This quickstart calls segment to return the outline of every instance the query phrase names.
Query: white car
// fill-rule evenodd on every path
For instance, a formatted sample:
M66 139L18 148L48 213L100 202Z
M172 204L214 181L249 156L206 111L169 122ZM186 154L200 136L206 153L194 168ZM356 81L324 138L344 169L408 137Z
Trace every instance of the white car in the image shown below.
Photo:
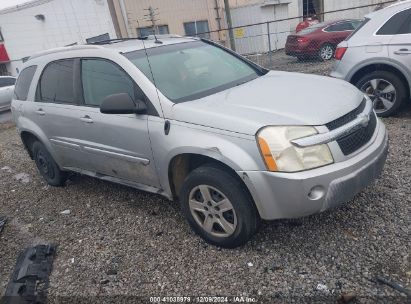
M16 78L11 76L0 76L0 112L5 111L10 109L12 99L14 90L14 86L16 81Z

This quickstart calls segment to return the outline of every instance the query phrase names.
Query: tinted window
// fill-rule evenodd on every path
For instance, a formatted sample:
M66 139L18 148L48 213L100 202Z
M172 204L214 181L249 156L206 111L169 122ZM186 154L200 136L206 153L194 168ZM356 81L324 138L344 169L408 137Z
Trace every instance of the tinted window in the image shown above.
M352 31L354 30L354 27L352 23L350 22L342 22L328 26L325 30L325 31L330 32L350 31Z
M14 92L14 98L18 100L27 100L28 90L29 92L30 85L37 68L37 66L32 66L25 68L20 74L17 80L17 81Z
M73 71L74 61L73 59L67 59L50 63L44 70L39 83L36 94L36 101L47 102L63 103L67 103L71 104L75 103L74 92L74 75Z
M137 87L129 76L118 66L106 60L92 59L82 60L82 84L85 104L93 106L100 106L104 98L113 94L124 93L128 93L134 100L139 99L145 100L141 95L141 91L138 91L140 96L136 96Z
M15 78L11 77L1 77L0 80L0 87L14 86L12 85L14 85L16 81Z
M302 30L298 32L298 35L304 35L312 33L324 27L326 25L323 23L317 23Z
M411 9L407 9L407 10L400 12L395 15L383 25L383 26L377 33L377 35L388 35L405 34L410 33L411 27L410 23L411 21Z

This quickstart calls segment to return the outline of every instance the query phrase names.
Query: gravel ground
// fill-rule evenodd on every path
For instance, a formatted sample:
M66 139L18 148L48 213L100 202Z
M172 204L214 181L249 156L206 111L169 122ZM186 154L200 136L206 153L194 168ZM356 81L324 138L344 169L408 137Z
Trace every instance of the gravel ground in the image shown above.
M246 246L233 250L225 250L208 245L192 233L181 214L177 203L165 201L162 197L80 175L72 175L66 187L56 188L46 186L25 151L12 124L0 124L0 215L8 216L8 222L0 236L0 296L4 292L18 254L25 246L45 242L56 243L58 247L49 289L50 297L73 296L85 297L122 295L139 296L213 296L217 295L261 297L260 302L282 301L287 302L335 302L342 295L356 295L355 303L395 302L404 303L408 300L400 293L375 281L375 276L380 275L409 287L411 283L410 249L411 157L411 109L407 108L398 116L384 120L389 130L391 147L384 173L377 182L355 197L353 201L336 210L298 220L265 222L257 235ZM26 178L15 180L18 173L27 173ZM69 215L60 214L65 210L71 210Z

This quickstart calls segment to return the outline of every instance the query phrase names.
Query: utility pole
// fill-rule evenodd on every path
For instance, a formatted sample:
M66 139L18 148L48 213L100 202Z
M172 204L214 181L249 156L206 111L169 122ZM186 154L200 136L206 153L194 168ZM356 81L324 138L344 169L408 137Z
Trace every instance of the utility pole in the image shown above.
M228 30L229 32L230 46L233 51L235 51L236 50L235 45L234 35L232 27L233 27L232 24L231 14L229 0L224 0L225 9L227 22L229 30Z
M155 8L155 9L151 6L147 9L144 9L149 13L143 16L146 17L146 21L150 21L152 24L153 29L154 31L154 35L158 35L159 33L158 28L155 22L159 20L155 18L158 16L158 8Z

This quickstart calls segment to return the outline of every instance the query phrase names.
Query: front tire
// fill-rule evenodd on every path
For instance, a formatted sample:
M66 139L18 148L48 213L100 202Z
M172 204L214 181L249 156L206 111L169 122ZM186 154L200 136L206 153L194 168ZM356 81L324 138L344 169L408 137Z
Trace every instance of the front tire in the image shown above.
M369 96L373 103L376 114L381 117L387 117L392 115L397 112L401 105L407 97L406 87L402 80L396 75L390 72L384 71L376 71L362 77L355 85L363 92Z
M32 146L33 157L35 161L37 167L40 173L47 183L52 186L63 186L67 178L67 172L61 171L57 164L51 155L47 150L45 146L39 141L35 141Z
M243 245L254 235L258 228L260 219L252 199L242 183L222 168L211 166L202 166L192 171L187 177L182 187L180 194L180 199L182 210L188 222L193 230L207 242L213 245L225 248L234 248Z

